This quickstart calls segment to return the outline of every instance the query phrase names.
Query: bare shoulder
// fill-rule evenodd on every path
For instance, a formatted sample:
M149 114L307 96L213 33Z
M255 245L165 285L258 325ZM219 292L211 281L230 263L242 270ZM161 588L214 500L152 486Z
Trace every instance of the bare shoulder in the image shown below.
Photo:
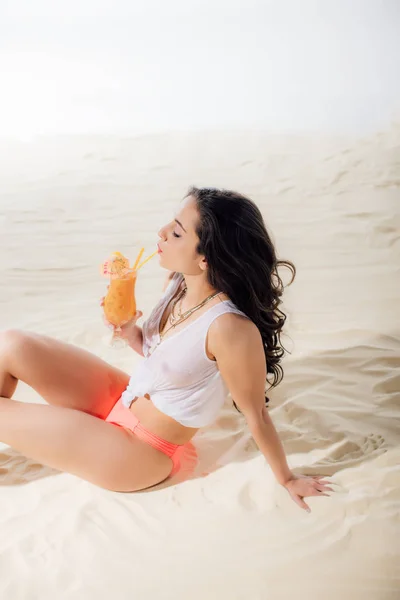
M267 374L267 368L266 359L262 336L260 331L254 322L244 316L233 313L225 313L213 322L212 353L216 360L218 369L231 395L239 409L244 415L252 431L259 432L259 425L262 421L262 417L265 403L265 386Z
M208 342L209 349L213 356L217 358L225 352L231 353L235 347L248 348L253 348L255 342L259 342L262 338L259 330L253 321L246 317L235 313L224 313L214 320L209 329Z

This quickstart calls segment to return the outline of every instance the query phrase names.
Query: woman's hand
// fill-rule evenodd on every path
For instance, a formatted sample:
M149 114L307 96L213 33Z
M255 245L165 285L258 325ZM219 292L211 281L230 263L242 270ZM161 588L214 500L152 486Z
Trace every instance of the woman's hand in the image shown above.
M323 478L325 477L320 475L311 476L301 475L297 476L293 474L291 478L282 485L287 489L287 490L293 501L308 512L312 512L308 505L304 502L303 498L309 496L328 496L330 495L322 492L334 490L326 485L332 482Z

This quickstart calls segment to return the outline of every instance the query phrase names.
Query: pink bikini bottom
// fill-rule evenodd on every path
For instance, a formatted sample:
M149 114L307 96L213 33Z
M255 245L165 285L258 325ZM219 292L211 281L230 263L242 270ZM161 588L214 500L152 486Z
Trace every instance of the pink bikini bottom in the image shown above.
M104 421L115 424L128 429L133 432L136 436L155 448L162 452L172 459L172 469L169 476L170 477L178 471L180 466L180 455L179 451L182 447L182 445L175 444L167 441L151 432L142 426L139 420L130 409L123 405L121 397L116 403Z

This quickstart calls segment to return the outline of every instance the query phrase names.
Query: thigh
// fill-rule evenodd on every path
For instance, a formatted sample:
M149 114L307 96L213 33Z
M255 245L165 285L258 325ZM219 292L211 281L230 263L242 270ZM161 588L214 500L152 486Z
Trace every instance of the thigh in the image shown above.
M126 387L130 379L128 374L109 364L88 351L66 342L42 334L15 329L1 333L0 351L5 358L5 367L10 374L30 386L49 404L80 410L104 419L108 414Z
M20 402L7 398L0 398L0 439L29 458L55 469L72 474L101 487L115 491L126 492L136 491L156 485L168 477L172 467L172 459L143 441L131 432L124 428L94 417L84 412L62 407Z

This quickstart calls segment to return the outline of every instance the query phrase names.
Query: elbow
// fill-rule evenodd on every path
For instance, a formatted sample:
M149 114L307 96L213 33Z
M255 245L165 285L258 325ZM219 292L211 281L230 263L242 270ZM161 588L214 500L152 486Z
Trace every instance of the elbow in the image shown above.
M254 434L264 429L265 425L269 425L271 423L271 419L265 406L263 406L260 412L254 413L250 415L246 416L246 420L251 431Z

